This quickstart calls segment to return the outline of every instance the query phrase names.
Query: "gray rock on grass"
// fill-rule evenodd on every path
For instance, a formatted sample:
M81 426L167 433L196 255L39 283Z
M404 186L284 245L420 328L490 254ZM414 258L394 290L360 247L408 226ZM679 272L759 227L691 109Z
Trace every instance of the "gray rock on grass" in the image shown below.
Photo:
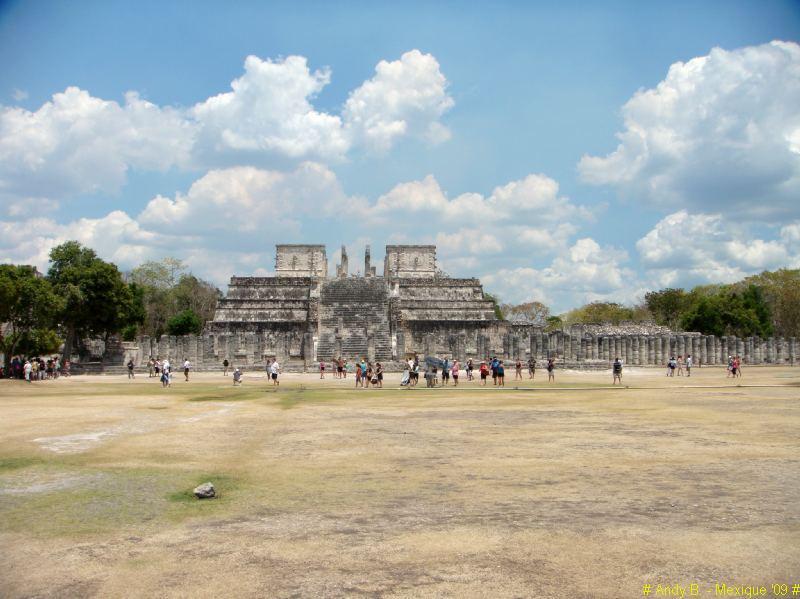
M199 499L214 498L216 495L215 488L211 482L207 482L196 487L193 492L195 496Z

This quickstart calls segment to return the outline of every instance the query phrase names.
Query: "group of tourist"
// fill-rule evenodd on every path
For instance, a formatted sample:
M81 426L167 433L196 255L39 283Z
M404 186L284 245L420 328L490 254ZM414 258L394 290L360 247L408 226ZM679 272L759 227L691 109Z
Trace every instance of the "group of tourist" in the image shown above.
M12 378L29 382L57 379L60 376L70 376L70 363L67 359L63 364L59 356L26 358L23 356L13 356L9 364L8 372L5 372L4 365L0 365L0 378Z
M265 370L267 379L271 381L273 386L276 387L280 385L279 376L281 372L281 368L277 359L268 359L265 363ZM222 363L224 376L228 375L229 370L232 372L233 386L240 386L243 381L243 371L238 367L231 367L230 362L225 358Z
M685 358L681 355L677 356L677 359L673 354L667 362L666 376L673 377L677 374L677 376L684 376L684 370L687 377L691 377L691 371L693 364L693 359L691 355L687 355Z
M423 376L427 387L446 386L458 386L463 365L456 359L447 358L427 360L423 368L417 355L404 363L400 386L414 387L418 384L420 371L424 370ZM355 361L355 384L356 388L383 387L384 366L379 362L373 363L364 358ZM494 355L489 361L481 361L477 369L480 377L481 385L485 386L490 373L494 386L505 386L505 362ZM350 368L346 359L336 358L330 366L336 379L345 379ZM476 369L474 360L470 358L463 367L467 381L475 380L474 373ZM547 362L548 381L555 381L555 360L551 357ZM534 379L537 362L535 358L531 358L526 363L529 379ZM523 380L523 362L517 358L515 365L515 380ZM323 361L319 361L319 378L324 380L328 365Z
M728 359L727 373L726 378L742 378L741 359L739 355L729 356Z
M171 387L173 376L173 367L168 358L153 357L151 356L148 361L148 378L158 378L163 387ZM185 382L189 382L189 377L192 367L192 363L188 358L184 358L182 366L185 379ZM134 365L132 358L127 364L128 379L135 378Z

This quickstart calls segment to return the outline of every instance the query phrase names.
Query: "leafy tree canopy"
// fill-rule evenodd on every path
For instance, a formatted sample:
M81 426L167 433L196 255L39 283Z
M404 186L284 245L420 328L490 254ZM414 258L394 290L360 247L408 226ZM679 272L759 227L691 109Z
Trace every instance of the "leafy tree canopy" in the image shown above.
M167 324L167 330L170 335L176 335L199 334L202 330L203 323L198 315L192 309L186 309L171 318Z

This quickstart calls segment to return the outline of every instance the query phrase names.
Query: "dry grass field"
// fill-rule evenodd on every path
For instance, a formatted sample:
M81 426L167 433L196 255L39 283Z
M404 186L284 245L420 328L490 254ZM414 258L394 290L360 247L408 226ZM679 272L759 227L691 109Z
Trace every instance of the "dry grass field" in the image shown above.
M502 390L473 383L445 389L397 389L398 377L390 375L383 390L355 390L352 379L319 381L317 375L285 375L276 391L259 374L246 376L240 388L220 374L199 374L186 384L179 375L169 390L148 377L77 377L33 384L0 380L0 597L238 596L247 597L641 597L643 584L743 584L800 583L800 368L748 368L740 381L726 380L724 369L703 368L689 378L664 378L662 370L627 370L624 388L610 388L611 373L557 372L557 383L512 381ZM212 500L196 500L190 490L212 480L221 496Z

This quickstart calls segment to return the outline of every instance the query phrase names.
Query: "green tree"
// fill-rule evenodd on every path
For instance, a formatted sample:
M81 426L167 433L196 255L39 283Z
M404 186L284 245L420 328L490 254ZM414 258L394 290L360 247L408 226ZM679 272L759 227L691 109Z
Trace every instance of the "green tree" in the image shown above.
M47 275L56 292L65 301L60 320L66 331L64 360L70 359L72 347L76 339L85 336L100 335L107 339L110 334L116 333L129 324L141 322L143 318L142 294L136 286L126 284L116 266L97 257L94 251L74 241L69 241L54 248L50 254L51 265Z
M213 318L218 300L222 298L222 292L215 286L190 274L183 274L171 291L176 309L180 311L189 309L195 312L203 323Z
M550 316L546 318L546 331L550 332L558 330L562 328L564 324L564 322L561 317L557 316Z
M492 302L495 316L499 320L504 320L505 318L500 302L498 297L490 293L484 292L484 299Z
M141 330L145 334L156 338L165 333L170 319L183 310L192 309L203 322L212 320L218 299L222 298L222 293L216 286L189 273L185 272L186 268L179 259L168 257L161 261L149 261L132 270L129 278L142 288L145 313L144 325Z
M8 327L5 335L0 334L0 349L5 355L6 368L13 354L19 352L27 354L50 353L58 348L60 341L53 329L56 317L63 305L61 298L55 293L50 283L39 275L33 267L2 264L0 268L0 323L7 323Z
M186 309L171 318L167 324L167 330L170 335L176 335L199 334L202 330L203 323L198 315L192 309Z
M752 284L745 287L733 285L727 286L718 286L712 289L705 287L692 291L692 304L682 317L681 324L683 329L716 335L735 335L740 337L755 336L768 337L774 333L771 311L760 288Z
M786 337L800 337L800 269L780 269L773 272L766 271L743 280L740 285L756 285L763 291L765 302L770 308L775 334Z
M657 324L676 330L684 314L690 306L691 299L684 289L678 288L668 288L658 291L652 291L645 294L645 304L650 313Z

